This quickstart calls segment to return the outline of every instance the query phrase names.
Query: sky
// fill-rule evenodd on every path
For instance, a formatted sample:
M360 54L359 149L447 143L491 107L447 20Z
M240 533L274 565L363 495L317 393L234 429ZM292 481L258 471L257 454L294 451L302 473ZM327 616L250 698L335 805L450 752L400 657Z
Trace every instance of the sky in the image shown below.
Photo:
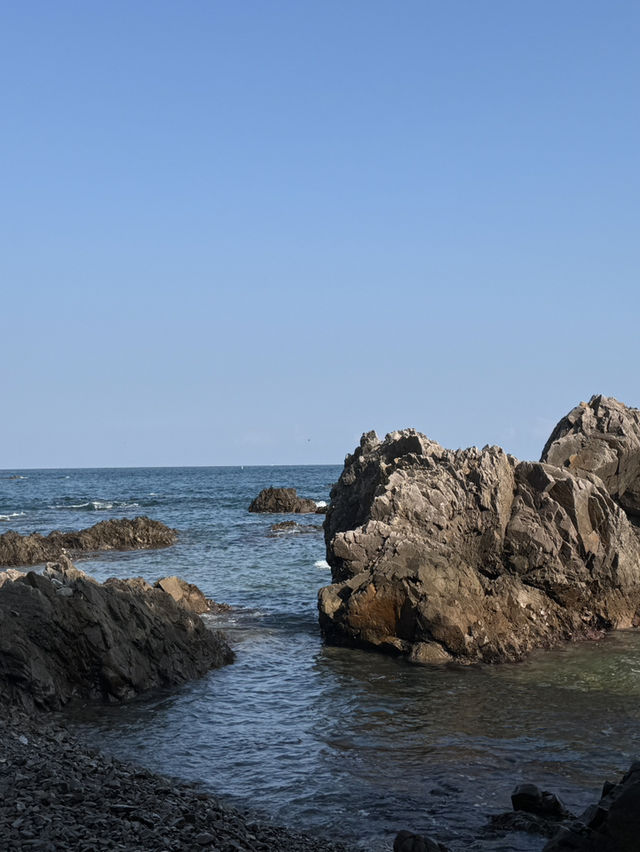
M0 0L0 358L4 404L0 424L0 468L341 463L365 431L415 427L449 448L498 443L519 458L537 458L554 424L578 402L600 392L638 408L640 129L640 3L615 0L387 0L131 0L88 3L84 0Z

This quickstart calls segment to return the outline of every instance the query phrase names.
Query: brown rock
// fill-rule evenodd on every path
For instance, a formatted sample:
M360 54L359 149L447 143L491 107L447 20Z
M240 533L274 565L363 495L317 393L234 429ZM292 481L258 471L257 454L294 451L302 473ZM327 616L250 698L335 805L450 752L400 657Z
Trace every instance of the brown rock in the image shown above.
M128 518L104 520L87 529L73 532L61 532L56 530L44 536L36 532L25 536L10 530L0 536L0 565L11 566L34 565L57 559L65 550L75 554L112 550L129 550L162 548L174 544L177 538L177 531L169 528L161 522L141 516L133 519Z
M276 488L270 487L262 490L249 506L249 511L255 513L279 513L283 514L294 513L315 513L319 510L314 500L298 496L295 488Z
M207 598L197 586L189 583L176 576L159 579L154 585L154 588L159 588L170 596L181 606L191 612L198 614L227 611L231 608L227 605L218 603Z
M517 660L535 647L548 646L564 639L598 636L607 628L632 626L640 607L640 541L623 511L613 502L600 479L588 473L580 477L552 465L517 461L497 447L449 451L414 430L404 430L379 441L373 432L363 436L359 449L347 458L325 522L327 553L334 583L319 592L320 625L328 641L374 648L407 655L413 662Z
M596 395L587 403L582 402L557 424L544 448L541 460L580 475L587 473L595 474L603 481L612 498L633 518L640 519L640 410L628 407L613 398Z

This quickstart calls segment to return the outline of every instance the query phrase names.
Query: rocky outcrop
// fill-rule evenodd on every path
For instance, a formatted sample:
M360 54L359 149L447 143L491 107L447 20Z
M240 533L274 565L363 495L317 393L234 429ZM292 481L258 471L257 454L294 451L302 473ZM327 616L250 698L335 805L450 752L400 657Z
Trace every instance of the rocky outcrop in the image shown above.
M208 630L199 617L180 605L161 588L153 588L141 578L129 580L110 579L101 585L78 569L64 555L57 564L48 564L43 575L32 572L5 580L0 586L0 702L20 705L27 709L58 709L74 697L94 698L112 702L128 699L148 689L175 685L200 676L210 669L232 662L233 654L221 633Z
M168 527L162 523L144 516L133 518L104 520L84 530L70 532L52 531L46 537L36 532L24 536L10 530L0 536L0 566L19 566L34 565L58 559L61 553L66 550L75 555L88 552L163 548L174 544L177 538L177 531Z
M595 474L603 481L612 498L633 518L640 521L640 410L628 407L613 398L596 395L587 403L582 402L557 424L544 448L541 460L580 475L587 473Z
M298 496L295 488L276 488L270 487L262 490L249 506L249 511L255 513L278 513L283 514L298 513L318 513L319 508L314 500Z
M341 478L334 488L325 524L327 555L334 583L319 592L320 624L327 641L402 653L417 663L438 663L453 660L494 662L519 659L536 647L548 647L562 640L596 636L610 628L636 625L640 614L640 542L624 511L613 501L600 478L584 471L579 477L568 469L543 463L519 462L497 447L450 451L411 429L392 433L381 442L373 432L364 436L354 454L347 457Z
M153 588L158 588L170 596L182 607L195 614L218 613L230 611L231 607L227 604L222 604L206 597L196 585L189 583L176 576L158 579Z
M544 848L544 852L636 852L640 847L640 762L635 762L617 785L606 781L600 802L589 807L579 819L560 829Z

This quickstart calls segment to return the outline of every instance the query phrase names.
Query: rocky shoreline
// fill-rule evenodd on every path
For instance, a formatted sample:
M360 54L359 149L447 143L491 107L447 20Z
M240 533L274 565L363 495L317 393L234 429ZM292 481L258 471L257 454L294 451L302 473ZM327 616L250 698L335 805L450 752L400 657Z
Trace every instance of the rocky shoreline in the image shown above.
M250 813L238 811L192 784L183 783L89 749L63 728L40 717L31 717L14 709L4 708L0 716L0 835L5 852L33 850L40 852L98 852L104 850L151 852L190 852L201 849L213 852L347 852L347 847L254 819Z

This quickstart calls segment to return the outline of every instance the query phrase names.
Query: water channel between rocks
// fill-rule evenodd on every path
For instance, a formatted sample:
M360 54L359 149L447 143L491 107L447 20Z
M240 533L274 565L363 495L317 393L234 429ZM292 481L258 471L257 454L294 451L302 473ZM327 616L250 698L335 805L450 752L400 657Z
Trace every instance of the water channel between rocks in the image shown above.
M595 799L604 778L616 778L640 753L640 632L615 633L600 641L538 653L520 665L426 669L380 655L323 646L317 629L316 592L329 579L321 531L269 535L269 526L285 517L248 514L250 500L266 485L294 486L302 495L325 501L340 467L271 467L103 470L24 471L25 480L0 479L0 527L27 532L85 527L103 518L147 514L181 530L179 543L168 550L107 555L80 563L95 578L141 576L151 580L175 573L200 586L208 595L239 608L213 620L227 631L237 653L236 663L170 694L157 695L120 707L76 707L66 716L94 745L167 774L199 781L204 787L257 810L279 822L361 844L374 852L390 848L393 835L402 827L429 833L456 849L532 852L544 845L540 838L514 834L504 839L478 839L489 814L510 809L509 795L516 783L525 779L560 794L570 808L577 810ZM296 517L300 525L321 525L320 514Z

